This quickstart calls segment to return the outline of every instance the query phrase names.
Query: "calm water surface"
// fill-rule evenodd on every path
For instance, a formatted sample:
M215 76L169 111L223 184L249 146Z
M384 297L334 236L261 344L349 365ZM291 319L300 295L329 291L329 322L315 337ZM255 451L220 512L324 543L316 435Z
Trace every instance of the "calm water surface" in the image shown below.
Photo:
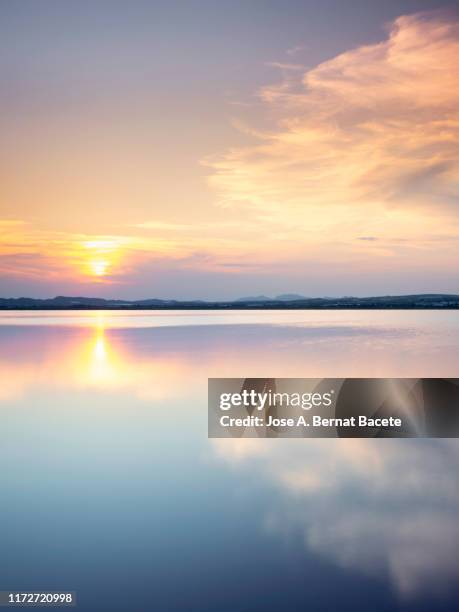
M0 416L1 420L0 527L0 590L77 590L79 610L219 612L223 611L450 610L457 601L459 529L459 445L456 440L207 440L207 377L236 377L459 376L459 316L456 312L409 311L187 312L106 312L0 313Z

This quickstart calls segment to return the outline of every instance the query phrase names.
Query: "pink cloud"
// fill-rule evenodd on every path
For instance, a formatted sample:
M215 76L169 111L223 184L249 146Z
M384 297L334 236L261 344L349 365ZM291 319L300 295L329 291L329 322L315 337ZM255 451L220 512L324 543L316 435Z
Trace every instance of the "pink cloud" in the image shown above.
M454 220L457 229L457 198L459 183L459 72L456 67L459 54L459 20L453 16L435 12L400 17L390 24L386 39L379 43L358 48L342 54L306 72L289 74L289 79L260 91L262 104L279 119L254 145L230 150L212 164L214 171L211 181L225 204L244 206L284 218L288 215L294 224L321 229L350 216L355 223L366 226L365 220L386 217L379 233L391 235L410 226L410 218L396 218L399 211L417 209L441 235L445 222L431 224L430 217L438 212ZM324 208L337 209L326 219ZM417 228L416 237L423 235L423 228Z

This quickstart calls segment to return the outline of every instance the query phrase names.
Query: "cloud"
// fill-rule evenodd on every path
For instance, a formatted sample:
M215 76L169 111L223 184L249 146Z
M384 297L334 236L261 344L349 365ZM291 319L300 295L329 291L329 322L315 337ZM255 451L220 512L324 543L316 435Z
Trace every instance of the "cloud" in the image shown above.
M274 68L277 68L283 71L296 71L301 70L304 68L302 64L295 64L283 62L268 62L267 65Z
M425 595L439 595L454 588L459 578L459 569L456 561L459 533L457 518L459 499L456 476L459 465L459 448L457 441L397 440L277 440L274 446L270 440L253 439L227 440L212 440L216 454L244 470L249 463L256 476L273 481L283 493L282 503L273 505L263 518L276 531L302 531L306 547L317 555L333 560L339 566L388 579L401 597L410 599Z
M293 56L306 49L306 46L304 45L297 45L295 46L290 48L286 51L287 55Z
M307 71L289 73L286 79L261 91L259 98L274 122L270 130L265 130L254 145L231 149L211 163L214 172L210 180L225 205L266 213L281 220L288 219L292 226L323 238L325 230L338 237L351 226L363 235L390 238L401 235L424 241L434 234L448 242L451 233L458 236L459 154L459 73L456 66L459 53L459 21L455 16L434 12L400 17L390 24L386 39L379 43L357 48L342 54Z

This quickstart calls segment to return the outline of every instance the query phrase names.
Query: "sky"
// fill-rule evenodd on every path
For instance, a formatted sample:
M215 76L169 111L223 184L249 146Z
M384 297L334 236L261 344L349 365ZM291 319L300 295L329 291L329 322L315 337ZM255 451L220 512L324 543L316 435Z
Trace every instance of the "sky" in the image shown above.
M310 296L371 295L459 291L459 3L422 0L324 0L116 1L0 0L0 297L74 295L127 298L230 299L248 295L294 293Z

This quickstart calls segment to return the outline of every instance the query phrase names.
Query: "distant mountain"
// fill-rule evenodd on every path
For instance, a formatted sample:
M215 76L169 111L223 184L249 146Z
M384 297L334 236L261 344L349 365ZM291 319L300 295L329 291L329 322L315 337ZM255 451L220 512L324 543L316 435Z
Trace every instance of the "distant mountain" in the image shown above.
M272 301L273 298L268 297L264 295L261 295L257 296L252 296L239 298L233 301L238 302L261 302Z
M273 298L265 296L246 297L228 301L174 300L153 298L140 300L124 300L97 298L60 296L46 299L39 299L23 297L17 298L0 298L0 310L84 310L99 309L108 310L113 309L138 310L145 309L158 310L211 309L215 310L260 309L459 309L459 294L426 294L393 296L322 298L309 298L294 294L284 294Z
M309 299L304 296L297 294L282 294L277 296L276 296L275 300L282 301L289 301L302 300Z
M274 298L263 295L246 297L239 298L234 301L237 302L261 302L284 301L289 302L291 301L308 299L306 297L298 294L281 294Z

